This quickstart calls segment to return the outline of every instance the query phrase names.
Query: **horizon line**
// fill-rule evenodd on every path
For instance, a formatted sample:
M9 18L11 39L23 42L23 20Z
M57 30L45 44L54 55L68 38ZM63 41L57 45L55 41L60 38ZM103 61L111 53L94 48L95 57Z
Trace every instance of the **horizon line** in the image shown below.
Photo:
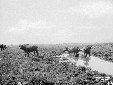
M95 42L93 43L58 43L54 44L54 43L45 44L41 43L42 44L35 43L34 45L38 44L39 45L52 45L65 44L98 44L109 43L113 43L113 42ZM21 45L19 44L15 44L11 43L13 44L5 44L8 45ZM23 44L34 44L32 43L20 43ZM2 42L1 44L3 44Z

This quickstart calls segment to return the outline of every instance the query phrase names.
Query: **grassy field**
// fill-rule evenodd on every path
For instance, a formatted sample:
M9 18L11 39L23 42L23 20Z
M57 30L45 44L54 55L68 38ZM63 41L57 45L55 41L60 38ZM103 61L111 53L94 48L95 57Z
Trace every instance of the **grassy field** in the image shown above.
M59 55L63 53L63 48L68 47L78 46L80 49L88 44L58 44L56 45L38 45L39 55L40 56L36 56L30 55L29 57L25 57L24 51L23 51L17 46L10 46L6 49L5 50L0 52L0 85L19 85L16 83L21 82L24 84L22 85L48 85L46 84L51 85L106 85L108 81L104 81L104 82L96 78L97 77L104 77L109 76L111 81L113 81L113 77L109 75L103 74L96 71L91 71L93 70L83 67L77 67L77 66L73 64L69 64L68 62L59 63L59 59L52 56L54 56ZM92 45L95 47L91 50L91 54L104 60L113 62L113 52L112 54L113 48L113 44L111 43L102 43L100 44L96 44Z
M92 54L97 57L98 57L107 61L113 62L113 43L105 43L101 44L95 44L93 49L92 50Z

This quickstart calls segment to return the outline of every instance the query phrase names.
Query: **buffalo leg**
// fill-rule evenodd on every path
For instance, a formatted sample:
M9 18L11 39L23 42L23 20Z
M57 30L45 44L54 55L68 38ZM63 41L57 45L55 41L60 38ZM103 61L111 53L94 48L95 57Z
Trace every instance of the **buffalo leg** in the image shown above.
M89 56L90 58L90 54L89 52Z
M3 49L4 51L4 46Z
M34 50L34 54L35 56L35 52Z
M87 54L88 53L84 53L84 57L86 58Z
M85 57L85 52L84 55Z
M87 56L87 52L85 57L86 59Z
M2 48L1 46L1 50L2 52Z
M77 53L75 53L75 56L78 57Z
M36 51L38 57L39 54L38 51Z
M27 52L28 56L29 58L29 52Z

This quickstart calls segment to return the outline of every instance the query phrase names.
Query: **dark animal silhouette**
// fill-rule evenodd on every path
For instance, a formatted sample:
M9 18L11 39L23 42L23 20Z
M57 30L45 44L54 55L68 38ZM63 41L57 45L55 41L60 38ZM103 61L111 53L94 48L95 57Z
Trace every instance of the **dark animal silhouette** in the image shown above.
M67 47L66 46L64 50L63 48L63 52L68 51L70 49Z
M92 46L86 46L88 47L84 48L84 54L86 58L88 54L90 56Z
M6 45L2 44L0 44L1 51L6 49L8 47Z
M39 56L38 49L37 50L38 46L32 45L34 46L30 46L28 43L27 45L26 44L22 45L19 45L20 49L24 50L25 54L25 57L27 52L28 55L28 57L30 52L34 52L34 55L36 51L38 57L38 54Z
M74 47L73 50L74 55L77 57L80 55L78 54L80 50L78 47Z
M69 49L67 46L64 51L64 52L67 51L69 52L67 53L75 53L73 54L77 57L80 55L78 54L80 50L78 47L73 47L75 48Z

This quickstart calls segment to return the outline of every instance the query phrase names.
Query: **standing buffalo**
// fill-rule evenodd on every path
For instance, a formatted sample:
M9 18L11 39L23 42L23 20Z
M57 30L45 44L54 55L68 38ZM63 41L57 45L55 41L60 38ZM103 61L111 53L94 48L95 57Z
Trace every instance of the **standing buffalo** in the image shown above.
M86 46L88 47L84 48L84 54L86 58L88 54L90 57L90 54L92 46Z
M64 52L67 51L69 52L67 53L75 53L73 54L77 57L80 55L78 54L80 50L78 47L73 47L75 48L69 49L67 46L64 51Z
M78 54L80 50L78 47L74 47L73 50L75 56L80 56Z
M2 44L0 44L1 51L7 48L6 45Z
M24 52L28 54L28 57L30 52L34 52L34 55L36 51L38 57L38 50L37 49L38 47L34 45L32 46L29 45L29 44L25 44L23 45L19 45L20 49L24 50ZM26 57L26 54L25 55Z

